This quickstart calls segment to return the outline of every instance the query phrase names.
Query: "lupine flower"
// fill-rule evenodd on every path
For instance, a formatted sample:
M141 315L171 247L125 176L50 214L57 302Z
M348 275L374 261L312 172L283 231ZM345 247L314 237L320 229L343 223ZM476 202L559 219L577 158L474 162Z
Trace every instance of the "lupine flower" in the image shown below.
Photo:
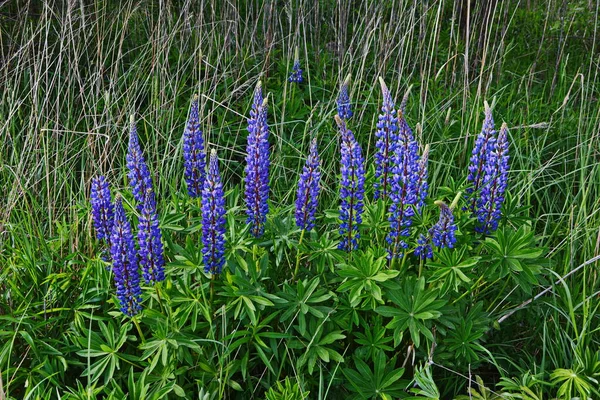
M202 217L204 222L202 227L203 257L205 272L216 274L220 273L225 262L224 254L225 252L225 199L219 171L218 158L214 148L211 152L208 170L202 193Z
M351 105L348 91L348 87L350 78L350 73L344 81L340 89L339 95L337 101L337 108L338 114L341 119L346 120L352 117L353 113L351 109Z
M298 189L297 193L295 217L297 226L301 229L306 230L310 230L314 227L315 219L315 215L318 203L318 197L320 190L319 184L321 175L319 170L320 166L319 156L317 150L317 141L314 137L310 146L310 151L298 183Z
M163 246L161 240L162 236L157 215L155 195L151 189L148 189L139 220L138 229L139 258L142 270L142 274L145 281L151 284L165 280L164 271L164 263Z
M456 241L455 233L457 228L454 222L454 217L451 208L441 201L437 201L434 203L440 207L440 216L438 222L430 229L430 233L434 246L441 248L453 248Z
M481 189L481 194L477 201L476 213L477 219L476 231L480 233L491 233L497 229L499 220L501 215L501 208L504 201L504 195L507 185L508 172L509 166L508 162L509 158L508 151L508 132L506 124L502 124L494 150L490 153Z
M267 123L267 98L263 99L261 83L259 82L255 90L253 103L248 121L248 130L249 132L246 150L247 151L245 173L245 199L248 217L247 222L251 227L251 233L256 237L260 237L264 232L264 225L266 221L266 216L268 212L269 182L269 144L268 142L269 130Z
M105 240L110 247L110 239L114 218L114 207L111 201L111 195L108 182L104 176L99 176L92 179L92 182L90 200L92 208L92 214L94 225L97 235L98 240Z
M302 83L303 81L303 71L300 66L300 60L296 58L293 65L292 71L288 79L289 82L296 83Z
M364 160L362 156L361 148L351 131L347 127L345 122L337 114L335 118L341 133L341 171L340 194L341 200L340 219L341 223L339 229L340 234L342 237L339 248L346 251L352 251L358 247L358 240L360 239L359 224L362 223L362 215L364 204L364 191L365 175Z
M205 177L206 160L203 137L199 121L199 113L198 96L194 95L191 105L189 117L183 135L183 153L185 172L185 178L187 185L187 190L190 197L195 198L200 197Z
M375 188L374 197L376 200L380 198L387 198L391 189L392 167L392 159L398 140L398 121L393 99L389 90L380 76L380 81L383 97L382 113L378 116L377 130L375 134L377 138L376 146L377 150L375 157Z
M421 233L417 241L418 245L414 251L414 255L422 259L429 259L433 258L433 251L430 242L431 241L429 237Z
M133 195L137 203L137 208L141 211L147 189L152 189L152 180L142 152L140 146L133 114L130 119L130 130L128 152L126 157L127 165L129 171L128 176Z
M428 193L429 186L427 181L428 177L428 166L429 148L430 148L428 143L425 148L421 157L418 162L418 169L417 176L418 174L417 187L417 209L420 213L421 211Z
M479 133L472 151L472 155L470 159L469 172L467 180L472 184L466 190L466 194L471 197L469 206L469 210L474 212L476 207L477 198L477 194L483 183L486 167L491 152L494 150L496 133L494 129L494 123L492 114L489 105L485 101L485 117L481 132Z
M129 316L135 316L141 309L141 296L140 279L134 240L130 224L127 220L120 196L117 196L115 204L115 218L111 236L111 253L116 290L120 305L121 312Z
M389 196L392 201L389 211L389 219L391 226L387 239L390 246L389 255L390 259L398 258L403 255L403 249L407 249L408 245L405 240L410 234L410 228L414 214L414 207L417 203L418 165L418 146L414 138L411 130L403 116L399 115L399 129L398 140L393 157L393 173L391 181L391 188Z

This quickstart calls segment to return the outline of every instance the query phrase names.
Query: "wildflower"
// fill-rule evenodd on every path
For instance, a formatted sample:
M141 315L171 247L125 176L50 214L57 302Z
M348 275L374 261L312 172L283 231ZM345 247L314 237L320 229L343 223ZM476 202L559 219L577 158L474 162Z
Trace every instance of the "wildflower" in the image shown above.
M485 101L485 117L481 132L479 133L472 151L472 155L470 159L469 172L467 179L472 185L466 189L466 194L472 197L469 206L469 210L474 212L476 207L477 198L477 194L482 185L486 167L489 157L495 146L495 140L496 133L494 129L494 123L492 114L489 105Z
M310 146L310 151L298 183L298 189L297 193L295 217L297 226L302 229L310 230L314 227L315 215L318 203L318 197L320 190L319 184L320 182L320 163L319 156L317 152L317 141L314 137Z
M437 201L434 203L440 207L440 216L438 222L430 229L430 233L434 246L441 248L453 248L456 241L455 233L457 228L454 222L454 217L451 208L441 201Z
M130 117L130 130L128 152L126 157L127 165L129 171L128 176L133 195L138 204L137 205L138 211L142 209L147 188L148 189L152 189L152 180L150 174L140 147L137 131L133 115Z
M164 263L163 246L161 241L162 235L159 226L155 196L152 190L148 188L139 220L138 229L139 258L142 270L142 274L145 281L151 284L165 280L164 271Z
M300 67L300 63L299 59L296 58L293 65L292 71L288 79L289 82L296 83L302 83L303 81L303 71Z
M121 312L129 316L135 316L141 309L141 293L140 282L134 239L130 225L126 217L121 197L117 196L115 203L115 218L111 236L111 253L116 290L120 305Z
M108 182L104 176L99 176L92 179L90 200L92 208L92 216L97 235L98 240L105 240L110 248L110 239L114 218L114 207L111 201L111 195Z
M352 117L353 113L351 109L351 105L348 91L348 87L350 78L350 73L344 81L341 86L339 95L337 101L337 108L338 114L342 120L346 120Z
M203 257L205 272L216 274L220 273L225 262L224 254L225 252L225 199L219 171L217 154L214 148L211 152L208 170L202 193L202 216L204 223L202 229Z
M352 251L358 247L358 240L360 239L359 224L362 223L362 215L364 204L364 188L365 176L364 161L362 156L361 149L352 132L347 127L345 121L336 115L336 121L339 127L341 135L341 173L340 192L341 202L340 217L341 223L339 229L342 239L339 245L339 248L346 251Z
M190 197L195 198L201 196L206 167L204 142L199 122L199 114L198 95L193 96L189 117L183 135L183 153L185 172L185 180L187 184L187 190Z
M375 134L377 138L376 146L377 150L375 157L375 190L374 197L376 200L380 198L387 198L390 190L390 183L392 171L391 159L398 141L398 121L394 104L391 94L381 77L379 77L383 96L382 113L378 116L377 130Z
M404 239L410 236L410 228L414 214L414 207L417 203L418 165L418 146L414 138L411 130L403 116L399 115L398 128L398 139L393 156L393 163L391 185L389 196L392 202L389 211L389 221L391 225L391 229L388 235L387 239L390 246L389 255L390 259L397 258L403 255L403 249L407 248L408 246Z
M433 252L429 237L421 233L417 241L418 245L414 251L414 255L422 259L429 259L433 258Z
M417 177L418 175L417 186L417 209L419 212L421 211L428 193L429 186L427 181L428 177L428 168L429 144L427 144L420 159L419 158L418 164Z
M508 149L508 130L506 124L503 124L498 135L498 138L493 150L489 154L488 162L485 169L485 173L481 187L481 195L477 201L476 212L477 220L476 231L480 233L490 233L494 231L498 228L498 224L501 214L501 208L504 201L504 196L507 186L507 182L509 166L508 162L509 158Z
M255 90L253 103L248 121L248 129L249 133L248 137L245 173L245 199L248 217L247 222L251 227L251 233L256 237L260 237L264 232L264 225L266 221L266 216L268 212L269 182L269 144L268 142L269 130L267 123L267 98L263 99L261 83L259 82Z

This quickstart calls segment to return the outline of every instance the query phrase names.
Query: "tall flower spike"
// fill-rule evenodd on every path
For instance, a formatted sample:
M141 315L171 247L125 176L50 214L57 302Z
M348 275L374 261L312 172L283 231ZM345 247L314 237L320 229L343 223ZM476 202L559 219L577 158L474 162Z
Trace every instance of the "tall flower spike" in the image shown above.
M225 201L224 194L219 171L217 152L213 149L211 152L208 170L202 193L202 216L203 220L202 235L203 249L202 249L205 272L216 274L220 273L225 262L224 254L225 252Z
M99 176L92 179L92 184L91 189L90 200L92 208L92 214L94 225L97 235L98 240L105 240L110 248L110 239L112 228L114 221L114 207L111 201L111 195L108 182L104 176Z
M134 240L130 224L127 220L123 206L121 197L117 196L115 203L115 218L111 238L111 253L116 291L120 306L121 311L128 316L135 316L141 309L141 296L140 279Z
M456 242L456 238L455 233L457 228L454 222L454 217L451 208L447 206L444 202L438 200L434 203L440 207L440 216L438 221L430 230L430 234L434 245L439 248L453 248Z
M468 197L469 202L468 209L473 212L475 211L478 192L482 186L485 173L486 166L491 153L495 149L496 133L494 129L494 122L490 107L485 101L485 116L481 132L477 136L470 160L470 164L468 168L469 173L467 179L471 184L465 191Z
M480 233L491 233L497 229L501 214L501 208L504 201L504 196L507 186L507 182L509 166L508 141L508 130L505 122L500 130L494 151L490 153L481 189L481 195L477 201L477 207L476 212L477 220L476 231Z
M417 203L418 179L418 145L414 139L412 131L403 116L399 114L398 123L399 131L397 144L393 157L393 173L391 181L391 190L389 195L392 202L390 206L389 213L390 231L387 238L390 245L389 254L390 259L398 258L404 255L404 251L408 246L405 240L410 234L410 228L414 214L414 207Z
M375 182L374 186L375 190L374 195L375 200L381 198L386 199L389 194L391 184L390 184L392 172L392 158L398 139L398 121L396 114L395 106L389 90L381 77L379 79L381 86L383 97L383 104L381 110L382 113L378 116L377 130L375 134L377 138L376 146L375 165Z
M193 198L200 197L205 177L206 160L203 136L200 126L199 119L199 111L198 96L194 95L191 105L189 116L183 135L183 153L185 172L185 179L189 196Z
M341 119L346 120L352 117L353 113L351 109L351 104L348 91L349 87L349 83L351 76L349 73L348 75L342 84L340 90L339 95L337 101L337 108L338 114Z
M360 239L359 224L362 223L362 215L364 204L364 193L365 173L364 162L361 149L352 132L347 127L345 121L336 115L335 119L341 134L341 170L340 193L341 202L340 213L340 224L339 231L342 238L338 248L347 251L351 251L358 248L358 240Z
M303 72L300 66L299 53L298 49L296 46L295 53L294 63L293 66L292 71L288 79L289 82L296 83L301 83L303 80Z
M129 171L128 176L133 195L137 203L137 208L141 211L144 202L145 194L147 189L152 189L152 180L142 152L140 146L133 114L130 118L130 128L128 152L126 157L127 165Z
M299 180L297 193L295 217L297 226L301 229L306 230L310 230L314 227L316 210L318 205L318 197L320 190L320 162L317 150L317 141L314 137L311 142L309 155L306 162Z
M418 245L414 251L414 255L422 259L429 259L433 258L433 252L431 244L431 238L423 234L420 234L417 241Z
M260 237L264 232L264 227L268 211L269 183L269 144L268 142L269 130L267 123L267 98L263 99L261 82L259 82L256 87L254 94L254 99L250 114L248 121L248 130L249 132L246 150L245 185L245 201L248 215L247 222L251 227L251 233L256 237Z
M428 163L429 151L430 147L428 143L424 149L421 157L418 162L418 167L417 194L417 209L420 213L425 202L428 192L429 187L428 182Z
M164 258L161 232L158 219L155 196L152 190L148 188L139 220L138 229L139 258L142 270L142 274L145 281L150 284L165 280L164 271Z

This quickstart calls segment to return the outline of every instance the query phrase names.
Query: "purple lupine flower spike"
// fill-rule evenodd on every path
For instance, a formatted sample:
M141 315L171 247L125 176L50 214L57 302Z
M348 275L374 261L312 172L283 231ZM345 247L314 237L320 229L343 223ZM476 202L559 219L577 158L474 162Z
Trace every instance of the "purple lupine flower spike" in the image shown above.
M410 228L414 214L414 207L417 203L418 165L418 146L414 138L412 131L401 113L398 113L398 139L393 156L393 173L391 181L391 189L389 196L392 201L389 211L389 219L391 227L387 240L390 245L389 254L390 259L402 257L408 245L405 240L410 234Z
M220 177L217 154L214 148L211 152L208 170L202 193L202 217L204 222L202 228L203 256L204 268L206 273L219 274L225 262L225 201L223 188Z
M302 83L303 79L303 72L300 66L299 54L298 47L296 47L295 52L294 64L293 65L292 71L288 79L289 82L296 83Z
M115 203L115 218L112 230L111 239L111 255L117 296L119 300L121 312L129 316L135 316L141 309L141 296L140 279L134 240L130 224L127 220L123 206L121 197L117 196Z
M364 204L364 194L365 172L364 162L361 149L352 132L347 127L345 121L336 115L335 119L341 134L341 171L340 194L341 201L340 214L340 224L339 231L342 238L338 248L347 251L351 251L358 248L358 240L360 239L359 224L362 223L362 215Z
M146 196L139 220L138 229L138 239L139 249L138 253L143 277L147 283L152 284L165 280L164 271L164 258L161 232L158 219L155 196L152 190L148 188Z
M342 120L346 120L352 117L353 113L351 109L351 104L349 96L349 82L351 77L350 73L344 81L341 86L339 94L337 101L337 108L338 114Z
M99 176L92 179L90 200L92 208L92 216L98 240L105 240L110 249L110 238L114 221L114 207L111 201L111 195L108 182L104 176Z
M486 166L491 153L495 147L495 140L496 133L494 129L494 122L490 107L485 101L485 116L481 132L477 136L470 160L469 171L467 179L471 185L466 189L466 193L469 198L469 202L468 209L473 212L475 211L478 194L484 180Z
M504 196L507 186L507 182L509 166L508 141L508 130L505 122L501 127L494 150L490 153L483 180L481 187L481 195L477 201L476 215L477 217L476 232L488 234L497 230L501 214L501 208L504 201Z
M429 151L430 147L428 143L424 149L421 157L418 162L418 169L417 176L418 174L417 187L417 209L420 213L425 202L428 192L429 187L428 182L428 163Z
M391 188L392 170L392 160L398 140L398 120L393 99L389 90L381 77L379 79L381 86L383 97L383 102L377 125L377 130L375 134L377 138L376 146L377 150L375 157L375 186L374 196L375 200L381 198L386 199Z
M423 234L420 234L417 241L418 245L414 251L414 255L422 259L429 259L433 258L433 252L431 244L431 240L430 237Z
M430 234L434 245L439 248L453 248L456 242L456 238L455 233L457 229L452 211L452 209L443 202L438 200L434 203L440 207L440 216L438 221L430 230Z
M249 133L248 137L245 173L245 201L248 215L247 222L251 227L251 233L256 237L260 237L264 232L264 227L268 211L269 185L269 141L268 143L269 130L267 122L267 98L263 99L261 82L259 82L256 87L254 94L254 99L250 114L248 121L248 129Z
M193 198L200 197L205 177L206 159L203 136L200 126L199 119L199 111L198 96L194 95L191 105L189 116L183 135L183 153L185 172L185 179L189 196Z
M137 203L137 208L141 211L147 189L152 189L152 181L149 170L146 164L139 142L134 116L131 114L130 121L130 128L128 152L126 158L128 170L129 168L128 176L133 195Z
M315 219L315 215L318 203L318 197L320 190L320 162L317 150L317 141L314 137L311 142L309 155L299 180L297 194L295 216L297 226L301 229L306 230L310 230L314 227Z

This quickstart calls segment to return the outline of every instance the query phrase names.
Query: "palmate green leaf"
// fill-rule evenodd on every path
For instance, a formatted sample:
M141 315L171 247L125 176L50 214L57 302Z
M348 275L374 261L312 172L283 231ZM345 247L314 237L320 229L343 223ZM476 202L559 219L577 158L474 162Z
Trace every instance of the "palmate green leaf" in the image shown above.
M357 357L353 358L356 369L344 368L342 371L350 384L353 391L359 394L361 398L370 399L394 399L404 397L404 390L409 382L401 379L404 373L404 368L395 368L396 358L388 360L382 352L375 356L373 360L373 369L364 361Z

